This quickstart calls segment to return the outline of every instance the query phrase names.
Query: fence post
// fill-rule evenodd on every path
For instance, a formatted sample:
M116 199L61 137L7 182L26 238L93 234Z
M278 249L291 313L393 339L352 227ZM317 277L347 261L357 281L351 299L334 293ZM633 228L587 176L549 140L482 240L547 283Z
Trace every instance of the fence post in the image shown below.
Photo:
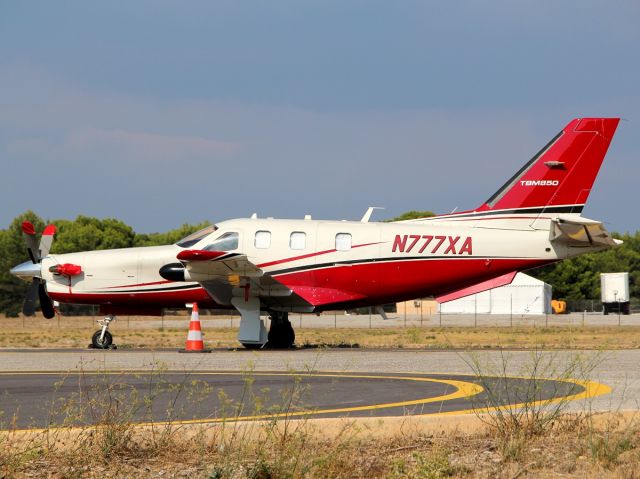
M618 327L622 326L621 325L621 311L620 304L619 300L617 304L618 306Z
M404 305L404 326L402 327L406 328L407 318L407 303L405 300Z
M369 310L369 329L373 328L372 327L372 309L370 305Z
M420 325L421 329L423 325L423 302L421 298L420 300Z
M583 310L582 315L582 328L584 328L585 324L585 316L586 310Z
M513 298L511 293L510 298L510 327L513 328Z
M439 306L439 327L442 328L442 303L440 303Z
M337 313L338 312L334 311L334 329L337 329Z
M477 328L477 295L478 294L474 295L474 328Z
M299 328L302 329L302 313L299 313Z

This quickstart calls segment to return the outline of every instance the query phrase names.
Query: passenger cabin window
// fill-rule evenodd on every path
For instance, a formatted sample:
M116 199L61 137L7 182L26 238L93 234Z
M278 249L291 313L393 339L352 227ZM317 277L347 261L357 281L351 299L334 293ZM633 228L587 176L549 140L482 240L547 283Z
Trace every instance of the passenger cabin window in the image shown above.
M271 231L257 231L255 235L255 241L254 243L256 248L261 249L266 249L270 247L271 239Z
M345 251L351 249L352 245L352 239L351 234L347 233L338 233L335 238L335 249L338 251Z
M297 250L304 250L306 247L306 233L302 232L292 232L290 236L290 249Z
M239 234L236 232L229 232L224 234L205 247L204 249L210 251L227 251L236 250L239 245Z

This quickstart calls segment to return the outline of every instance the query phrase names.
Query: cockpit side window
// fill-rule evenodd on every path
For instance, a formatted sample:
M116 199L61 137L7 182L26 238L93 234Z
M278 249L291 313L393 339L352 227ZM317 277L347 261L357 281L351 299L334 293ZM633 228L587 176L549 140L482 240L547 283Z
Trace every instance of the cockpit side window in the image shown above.
M236 232L229 232L224 234L205 247L204 246L204 250L213 251L230 251L238 249L239 243L239 234Z
M214 232L218 229L216 225L210 225L180 240L176 245L183 248L187 248L197 243L207 236Z

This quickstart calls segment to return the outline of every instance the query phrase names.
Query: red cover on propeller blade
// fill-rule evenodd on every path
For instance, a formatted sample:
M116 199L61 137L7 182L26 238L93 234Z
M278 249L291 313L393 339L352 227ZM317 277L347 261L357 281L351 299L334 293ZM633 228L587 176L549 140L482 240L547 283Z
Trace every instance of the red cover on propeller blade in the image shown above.
M22 232L28 235L35 235L35 229L32 223L28 221L24 221L22 224Z
M44 230L43 233L44 236L51 236L55 234L56 233L56 229L55 225L51 224L49 225L47 225Z

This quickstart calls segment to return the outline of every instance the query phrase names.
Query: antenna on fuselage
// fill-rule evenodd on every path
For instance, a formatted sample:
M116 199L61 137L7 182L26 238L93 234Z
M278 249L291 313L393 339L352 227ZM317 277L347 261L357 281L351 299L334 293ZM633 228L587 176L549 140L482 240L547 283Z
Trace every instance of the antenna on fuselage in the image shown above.
M368 223L372 214L374 210L380 209L384 209L384 207L368 207L368 208L363 216L361 220L362 223Z

